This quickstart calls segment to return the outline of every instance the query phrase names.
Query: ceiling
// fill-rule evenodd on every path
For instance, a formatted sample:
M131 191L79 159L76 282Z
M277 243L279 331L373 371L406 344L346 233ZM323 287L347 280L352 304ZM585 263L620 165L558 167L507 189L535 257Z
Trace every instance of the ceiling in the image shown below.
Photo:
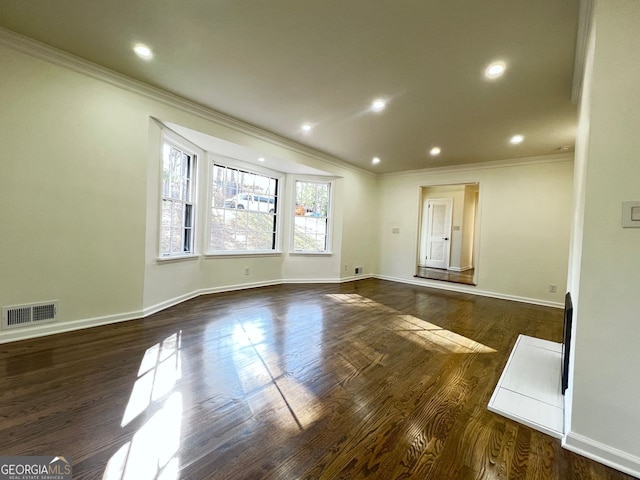
M573 148L576 123L576 107L571 101L571 94L579 0L345 0L302 1L298 0L56 0L1 0L0 5L0 26L27 36L326 153L373 172L391 172L558 153L561 146ZM503 61L507 70L499 79L487 80L483 71L493 61ZM147 61L137 58L131 47L142 42L151 48L155 57ZM389 101L381 113L372 112L369 105L377 97ZM508 140L517 133L526 137L520 145L512 145ZM428 153L434 145L443 151L435 158ZM314 127L308 134L300 128L305 121ZM374 156L382 159L377 166L370 163Z

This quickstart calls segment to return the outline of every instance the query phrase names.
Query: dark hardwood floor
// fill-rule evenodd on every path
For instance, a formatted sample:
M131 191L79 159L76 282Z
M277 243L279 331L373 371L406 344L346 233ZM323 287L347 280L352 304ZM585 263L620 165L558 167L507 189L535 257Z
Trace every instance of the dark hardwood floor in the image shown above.
M561 310L370 279L339 285L286 285L200 297L144 319L0 346L0 455L64 455L73 459L74 479L349 479L627 479L632 478L560 448L559 441L490 412L485 408L519 333L560 342L562 314Z
M450 271L452 270L430 268L418 266L417 269L416 277L434 280L438 280L469 285L475 285L474 276L475 269L471 269L460 272Z

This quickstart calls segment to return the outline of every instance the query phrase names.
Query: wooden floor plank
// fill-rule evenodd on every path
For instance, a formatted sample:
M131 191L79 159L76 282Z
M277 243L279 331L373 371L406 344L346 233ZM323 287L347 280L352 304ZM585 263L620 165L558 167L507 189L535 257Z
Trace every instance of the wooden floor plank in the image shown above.
M487 411L486 406L519 333L559 342L562 331L561 310L370 279L339 285L285 285L199 297L144 319L8 344L0 345L0 452L4 455L39 455L62 454L73 459L74 478L115 480L176 479L455 479L628 479L632 478L560 448L559 441Z

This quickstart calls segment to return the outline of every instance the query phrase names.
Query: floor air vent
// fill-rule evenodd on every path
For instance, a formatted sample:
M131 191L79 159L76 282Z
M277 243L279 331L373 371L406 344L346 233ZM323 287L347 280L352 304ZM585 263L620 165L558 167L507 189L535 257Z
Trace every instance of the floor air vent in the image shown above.
M57 315L57 301L2 307L2 329L9 329L22 327L26 327L30 325L49 322L55 320Z

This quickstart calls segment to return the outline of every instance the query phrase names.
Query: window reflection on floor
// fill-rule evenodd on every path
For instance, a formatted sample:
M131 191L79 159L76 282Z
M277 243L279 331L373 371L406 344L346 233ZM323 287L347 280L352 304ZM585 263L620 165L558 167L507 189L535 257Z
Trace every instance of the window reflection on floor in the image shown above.
M212 323L201 361L212 366L205 376L205 387L211 389L211 402L242 402L247 408L248 418L258 422L268 419L279 431L294 434L306 430L326 414L321 403L308 385L294 373L323 362L321 346L325 334L322 306L311 303L289 308L285 316L275 317L268 307L259 307L245 314L243 322L230 317ZM128 403L124 410L121 427L130 429L147 419L110 458L102 480L177 480L180 475L180 454L184 410L183 395L178 389L182 375L182 331L178 331L148 348L142 357ZM331 300L360 309L370 309L383 313L388 320L383 327L425 349L440 353L490 353L496 351L469 338L357 294L329 294ZM385 353L368 344L364 339L354 338L348 351L340 351L336 373L341 383L359 379L363 370L386 365ZM351 400L357 405L360 401L357 395ZM362 324L363 334L368 326Z
M146 350L138 370L138 378L134 384L129 401L125 409L121 425L123 429L150 408L156 409L155 413L134 433L132 439L124 444L110 459L103 475L103 480L177 480L179 476L179 459L177 455L180 449L183 406L182 393L173 390L182 375L181 352L182 331L178 331Z
M264 413L278 413L275 417L277 426L282 429L293 433L306 429L318 419L320 411L318 401L315 395L288 371L288 359L286 353L293 350L289 344L290 340L288 333L296 330L296 322L299 318L299 314L304 314L305 319L304 324L306 332L305 341L311 336L321 335L323 323L322 309L315 305L306 305L303 312L293 311L288 312L286 321L282 325L274 326L271 314L264 311L250 320L235 324L233 328L234 349L232 354L236 371L252 415L259 416ZM305 357L306 362L318 361L320 352L309 348L310 356ZM279 344L282 349L277 352ZM279 335L283 338L272 338Z

